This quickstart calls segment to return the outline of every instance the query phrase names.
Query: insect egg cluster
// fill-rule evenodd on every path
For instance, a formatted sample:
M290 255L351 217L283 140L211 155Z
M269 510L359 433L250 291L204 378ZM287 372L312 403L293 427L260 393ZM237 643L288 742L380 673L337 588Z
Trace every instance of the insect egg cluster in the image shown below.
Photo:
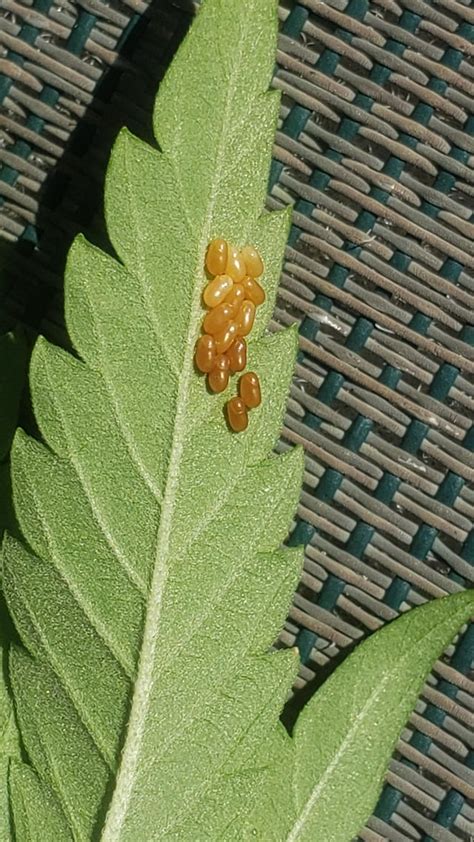
M207 382L211 392L220 393L226 389L231 375L243 371L247 363L247 348L246 339L253 327L257 307L265 301L265 292L257 279L263 272L263 261L254 246L247 246L240 251L224 239L215 239L209 244L206 256L206 269L210 279L203 293L204 303L208 309L202 324L203 335L198 340L195 352L195 362L198 370L207 375ZM261 401L260 386L257 374L248 371L239 380L239 395L229 400L226 406L227 416L230 427L236 432L244 431L248 424L248 410L259 405Z

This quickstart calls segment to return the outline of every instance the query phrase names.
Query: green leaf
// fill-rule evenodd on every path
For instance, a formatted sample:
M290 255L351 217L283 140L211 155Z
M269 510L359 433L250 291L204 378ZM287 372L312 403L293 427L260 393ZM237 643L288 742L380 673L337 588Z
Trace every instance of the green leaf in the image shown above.
M257 809L251 828L259 839L295 842L350 842L373 811L379 795L388 761L432 665L451 641L458 630L474 614L474 592L470 591L441 599L411 611L362 643L330 677L307 705L297 721L291 746L284 746L272 776L266 785L266 792ZM267 833L272 826L274 835Z
M64 816L56 800L50 791L41 783L36 775L29 766L18 761L13 761L10 766L9 778L15 838L24 842L45 842L45 840L54 840L54 842L72 842L72 837L69 832Z
M159 152L123 131L116 142L108 169L105 200L108 231L120 263L78 237L70 252L65 279L66 316L77 359L40 339L33 354L30 379L35 412L45 445L18 433L12 451L14 497L23 540L5 540L3 589L25 649L13 648L10 676L26 751L39 780L56 794L74 840L134 840L159 837L218 838L247 811L264 771L280 711L298 666L295 652L268 654L285 617L302 563L301 551L280 549L298 501L303 455L298 449L279 457L270 455L280 429L297 346L297 332L264 333L273 308L289 222L289 213L265 214L263 210L279 97L268 90L276 48L276 0L207 0L159 92L155 120ZM266 298L249 342L249 366L262 382L263 405L251 413L248 432L232 435L225 422L224 403L237 390L235 381L224 396L210 395L194 369L193 354L203 315L204 258L208 242L218 234L239 245L254 243L264 258Z
M8 772L11 758L19 756L19 741L10 694L5 680L6 668L7 648L3 639L3 632L0 636L0 767L0 839L4 842L9 842L13 839L10 818L8 786Z
M9 689L4 677L7 670L8 647L4 642L3 628L0 640L1 670L0 677L0 841L5 842L43 842L52 838L57 842L72 842L64 817L51 791L39 781L32 769L21 761L21 754L19 736Z
M0 542L5 529L9 528L13 530L14 518L12 510L11 495L10 466L8 462L0 463Z
M114 148L107 176L105 203L108 230L117 260L78 237L70 251L65 280L67 325L78 356L73 356L39 339L30 365L33 403L44 444L18 432L12 451L14 498L23 540L7 536L4 549L4 590L21 642L11 649L10 678L28 764L11 764L10 789L17 842L47 839L112 842L215 839L310 840L348 842L373 805L384 765L430 664L467 616L469 597L459 596L411 614L362 646L307 707L291 740L277 719L298 667L295 652L268 652L283 621L301 569L301 551L280 548L298 500L302 469L301 451L270 455L279 432L296 351L296 331L264 332L272 312L289 221L288 214L262 214L279 97L268 92L276 41L276 0L206 0L157 97L155 128L160 152L123 131ZM264 259L267 300L258 317L249 348L249 362L262 381L263 405L251 414L248 432L234 436L227 428L222 408L235 386L222 396L210 395L193 367L193 350L201 327L204 251L214 235L257 246ZM346 805L350 787L355 815L339 821L342 791ZM370 775L353 761L360 751Z

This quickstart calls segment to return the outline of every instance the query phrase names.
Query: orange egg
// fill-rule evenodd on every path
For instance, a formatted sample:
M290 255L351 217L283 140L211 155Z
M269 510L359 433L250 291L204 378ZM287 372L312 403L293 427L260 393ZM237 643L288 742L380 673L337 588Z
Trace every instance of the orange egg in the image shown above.
M253 278L259 277L263 272L264 268L262 260L257 250L252 246L246 246L240 253L245 265L247 274Z
M228 257L228 243L223 239L218 238L211 241L208 247L206 258L206 268L211 275L219 275L224 273Z
M205 335L201 336L196 345L195 358L195 363L198 370L204 373L208 373L214 368L216 355L216 344L214 338L206 333Z
M265 301L266 295L264 290L260 284L253 277L246 277L242 283L245 293L245 297L253 302L257 306L261 305Z
M239 394L247 408L255 408L259 406L261 402L261 390L258 375L254 372L247 372L240 378L239 385Z
M226 354L217 354L214 360L214 369L218 370L227 371L230 369L230 362Z
M210 390L216 393L223 392L227 387L229 380L229 369L215 368L207 375L207 380Z
M237 316L241 305L245 299L246 296L244 288L242 284L233 284L233 285L230 291L226 296L225 301L230 304L233 308L233 319Z
M233 307L229 304L224 302L208 312L203 321L203 329L205 333L214 335L224 330L228 325L232 317Z
M215 335L216 350L218 354L222 354L228 351L238 334L237 325L235 322L229 322L224 329Z
M234 432L242 432L248 427L248 416L246 407L242 399L238 397L234 397L228 401L226 405L226 409L228 421L231 428Z
M214 308L224 301L233 288L233 282L229 275L217 275L213 280L209 282L204 291L203 296L204 303L210 308Z
M228 356L231 371L235 373L244 370L247 362L247 347L245 339L238 336L231 345L227 353L227 358Z
M250 332L254 324L256 308L254 303L249 300L245 300L242 304L236 319L237 329L238 336L247 336Z
M227 261L225 272L232 277L235 283L240 283L244 278L246 274L245 266L238 250L233 246L229 246Z

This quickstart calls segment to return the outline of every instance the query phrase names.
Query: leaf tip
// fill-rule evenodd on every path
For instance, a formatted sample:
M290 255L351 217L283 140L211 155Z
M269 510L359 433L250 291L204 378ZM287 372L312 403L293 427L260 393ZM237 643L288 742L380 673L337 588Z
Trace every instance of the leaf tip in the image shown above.
M471 619L474 619L474 587L456 594L452 594L436 601L437 603L449 601L452 607L453 611L455 610L465 622Z
M292 448L294 461L299 464L302 471L304 467L305 453L304 449L302 445L297 445Z
M295 355L297 354L299 343L299 332L297 323L293 323L286 329L289 335L292 337L294 345Z
M129 149L132 144L138 140L134 134L125 126L123 126L118 133L113 144L107 170L107 174L108 176L113 160L120 154L124 154Z
M81 251L88 243L88 242L85 236L81 231L75 237L70 246L67 259L67 265L70 260L75 258L77 253Z
M39 335L32 350L30 365L30 384L33 391L35 383L37 370L45 367L47 358L48 351L50 344L44 336Z
M18 427L15 432L12 443L11 454L11 459L13 460L21 453L27 442L29 437L25 431L20 427Z

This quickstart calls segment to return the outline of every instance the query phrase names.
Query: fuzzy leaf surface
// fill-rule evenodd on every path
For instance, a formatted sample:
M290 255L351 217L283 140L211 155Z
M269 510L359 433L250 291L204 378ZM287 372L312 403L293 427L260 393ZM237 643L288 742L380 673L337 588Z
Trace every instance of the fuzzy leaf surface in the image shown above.
M296 332L264 333L273 308L289 220L288 213L262 214L279 97L268 91L276 43L276 0L206 0L159 91L154 121L158 150L123 132L116 142L108 169L105 198L107 226L116 259L78 238L71 249L66 272L66 318L76 357L40 340L33 354L31 373L33 403L43 443L18 432L12 452L14 498L22 539L7 537L4 553L4 590L21 642L12 648L9 674L29 765L11 764L11 806L19 841L108 842L234 840L348 842L373 807L386 761L429 667L469 613L468 597L456 597L408 616L362 646L307 707L291 740L277 719L296 672L296 654L267 652L284 619L301 569L301 551L281 548L299 496L303 455L297 450L270 456L280 428L296 351ZM257 246L264 260L267 299L258 316L249 349L249 366L261 377L263 401L243 435L229 433L222 407L236 385L221 397L209 394L193 367L193 352L203 314L204 260L207 243L216 236ZM349 818L338 821L346 802L348 778L355 807Z
M268 89L274 60L277 27L276 0L206 0L161 87L156 102L155 130L159 151L123 131L117 139L108 169L105 197L107 227L117 260L78 237L70 250L65 279L66 320L77 358L40 339L33 353L30 378L35 412L44 444L18 433L12 451L14 498L23 541L7 537L4 555L4 592L24 647L13 648L9 669L25 747L41 786L54 793L73 839L79 842L219 838L246 813L280 734L277 718L298 666L295 653L267 653L284 620L302 563L300 550L281 550L298 500L302 471L302 453L296 449L281 456L270 455L280 429L296 352L297 332L264 333L274 302L289 222L288 213L262 213L280 97ZM236 380L223 396L210 395L192 362L203 314L204 260L208 242L221 235L238 246L252 242L264 257L266 302L259 312L249 345L249 368L257 372L262 383L263 406L251 413L248 432L235 436L226 426L223 403L236 391ZM25 828L29 819L24 810L18 813ZM36 783L19 778L23 788Z
M272 842L350 842L357 835L376 805L389 759L432 665L452 640L461 627L474 613L474 590L440 599L411 611L365 640L333 673L305 707L297 720L290 747L282 744L279 760L266 784L247 836Z
M12 758L19 757L20 748L19 741L9 689L4 677L7 672L7 656L8 648L5 642L2 628L0 632L0 754L0 839L9 842L13 839L10 817L8 783L9 766Z
M14 759L10 764L9 781L14 829L14 839L18 842L44 842L48 840L56 842L72 842L72 837L69 832L64 816L56 800L49 789L41 783L34 771L26 764Z

